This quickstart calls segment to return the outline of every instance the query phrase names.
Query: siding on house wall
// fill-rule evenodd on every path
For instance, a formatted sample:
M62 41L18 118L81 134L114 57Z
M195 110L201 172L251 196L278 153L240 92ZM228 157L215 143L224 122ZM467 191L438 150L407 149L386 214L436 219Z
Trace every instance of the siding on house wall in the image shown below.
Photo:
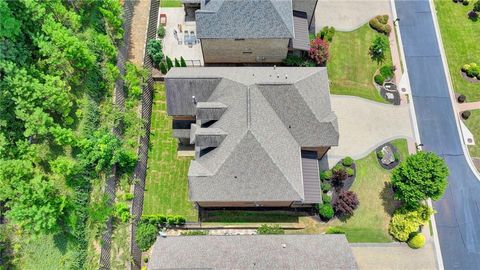
M256 205L259 205L263 207L288 207L293 203L290 201L277 201L273 202L197 202L200 207L208 208L213 207L256 207Z
M293 10L302 11L307 13L307 18L309 27L311 24L312 18L314 14L315 9L317 2L317 0L293 0Z
M243 40L221 39L202 39L201 41L204 59L205 63L279 63L287 57L289 39L247 39Z

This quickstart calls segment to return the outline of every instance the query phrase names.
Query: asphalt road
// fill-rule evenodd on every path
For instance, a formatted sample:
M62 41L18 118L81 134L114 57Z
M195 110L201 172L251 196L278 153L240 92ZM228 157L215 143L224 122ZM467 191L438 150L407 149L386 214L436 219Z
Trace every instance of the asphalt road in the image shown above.
M421 140L424 145L424 150L435 152L443 157L447 163L450 171L449 183L446 193L441 200L434 202L434 207L439 212L435 215L444 265L445 269L480 269L480 182L473 173L468 165L462 149L462 142L457 131L456 120L450 99L448 84L445 75L436 34L428 0L395 0L396 7L404 49Z

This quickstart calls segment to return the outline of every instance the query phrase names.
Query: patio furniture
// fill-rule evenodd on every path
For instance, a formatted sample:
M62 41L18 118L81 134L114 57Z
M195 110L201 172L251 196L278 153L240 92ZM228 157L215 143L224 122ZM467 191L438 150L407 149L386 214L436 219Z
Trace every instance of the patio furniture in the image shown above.
M167 15L163 13L161 13L160 16L160 24L163 24L161 25L166 26L167 22Z
M191 40L193 44L197 44L197 39L194 31L191 31L190 34Z

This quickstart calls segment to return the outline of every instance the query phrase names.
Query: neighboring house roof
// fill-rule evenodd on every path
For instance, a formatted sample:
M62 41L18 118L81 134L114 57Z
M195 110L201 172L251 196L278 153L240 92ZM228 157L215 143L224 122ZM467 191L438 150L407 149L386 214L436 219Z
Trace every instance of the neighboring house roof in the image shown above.
M162 238L158 237L151 254L147 268L153 270L166 269L345 269L357 269L356 262L345 236L339 234L335 235L251 235L229 236L182 236Z
M307 196L304 187L301 152L301 147L326 147L338 145L338 129L336 116L331 110L327 72L325 68L251 67L209 67L205 68L174 68L166 75L167 95L167 109L170 115L195 115L196 107L206 108L205 102L222 108L223 112L217 121L205 127L192 129L192 139L204 134L218 134L215 138L209 137L206 143L218 143L217 147L204 154L200 150L199 157L191 162L189 176L190 200L198 201L305 201ZM202 120L197 116L197 126L202 126ZM217 86L211 90L213 81Z
M196 20L197 34L198 38L223 38L236 39L247 38L251 39L264 38L294 38L292 7L292 0L245 0L241 1L235 0L209 0L201 9L196 11Z

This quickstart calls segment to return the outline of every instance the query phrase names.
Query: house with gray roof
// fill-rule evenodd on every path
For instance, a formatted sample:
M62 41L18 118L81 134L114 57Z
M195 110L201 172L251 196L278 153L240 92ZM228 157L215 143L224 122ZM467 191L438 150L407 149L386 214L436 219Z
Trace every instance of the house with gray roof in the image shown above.
M167 101L167 113L173 117L173 136L179 139L182 144L195 145L195 159L191 161L188 174L190 200L202 207L279 207L308 206L321 202L321 195L318 162L332 146L338 145L339 134L336 115L331 110L327 68L261 67L206 67L202 68L172 68L165 77Z
M183 0L186 16L194 19L196 23L197 35L201 42L204 60L205 64L226 63L271 63L282 62L286 57L289 50L298 53L309 50L309 29L317 2L317 0Z
M170 269L320 269L340 269L345 270L358 269L354 256L345 236L341 234L333 235L250 235L228 236L197 236L159 237L153 247L147 268L151 270Z

